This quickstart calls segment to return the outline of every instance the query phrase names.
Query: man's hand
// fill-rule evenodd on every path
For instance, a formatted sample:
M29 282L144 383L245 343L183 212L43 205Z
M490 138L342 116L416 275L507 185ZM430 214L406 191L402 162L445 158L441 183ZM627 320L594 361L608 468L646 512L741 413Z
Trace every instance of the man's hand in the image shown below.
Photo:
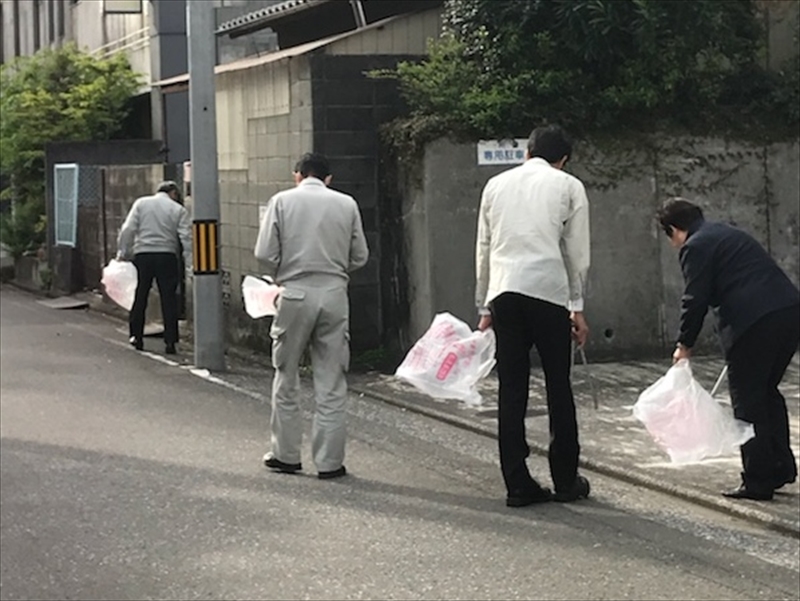
M692 349L683 345L679 343L676 348L673 354L673 363L677 363L679 361L683 359L690 359L692 353Z
M478 326L478 329L482 332L492 327L492 317L490 313L486 315L481 315Z
M576 312L578 311L570 313L570 319L572 323L572 337L576 342L579 348L582 348L585 344L589 335L589 328L582 312Z

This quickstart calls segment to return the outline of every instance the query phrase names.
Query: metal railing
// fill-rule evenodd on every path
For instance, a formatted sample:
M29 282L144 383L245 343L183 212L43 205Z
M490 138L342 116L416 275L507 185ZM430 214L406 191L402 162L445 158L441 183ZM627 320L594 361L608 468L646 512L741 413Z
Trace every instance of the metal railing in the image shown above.
M91 53L99 57L107 58L121 51L132 51L142 49L149 45L149 27L144 27L97 48Z

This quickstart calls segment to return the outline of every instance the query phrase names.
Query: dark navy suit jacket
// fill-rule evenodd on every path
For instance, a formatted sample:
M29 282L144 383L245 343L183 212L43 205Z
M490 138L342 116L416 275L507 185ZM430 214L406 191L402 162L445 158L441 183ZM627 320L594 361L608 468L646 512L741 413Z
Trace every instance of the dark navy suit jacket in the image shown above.
M685 291L682 298L678 342L688 347L693 347L701 330L709 306L713 309L718 318L718 330L726 357L738 338L761 318L772 312L800 304L800 292L761 245L747 233L727 224L699 220L689 227L687 240L680 251L680 261L685 281Z

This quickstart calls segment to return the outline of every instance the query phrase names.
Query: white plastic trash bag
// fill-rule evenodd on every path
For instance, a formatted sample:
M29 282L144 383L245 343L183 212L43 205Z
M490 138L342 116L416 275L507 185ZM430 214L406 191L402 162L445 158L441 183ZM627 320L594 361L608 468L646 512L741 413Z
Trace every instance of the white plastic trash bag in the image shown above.
M245 309L249 316L256 319L266 316L277 314L277 300L283 289L270 281L249 275L244 278L242 285L242 292L244 301Z
M126 261L120 261L113 258L103 270L101 281L108 297L124 309L130 311L133 307L138 280L138 275L137 270L133 263Z
M633 416L643 423L657 445L669 454L672 463L679 464L698 462L706 458L737 453L741 445L754 436L753 426L748 423L735 419L730 409L722 406L693 378L689 361L685 359L676 363L665 375L641 393L633 408Z
M467 405L478 406L483 401L475 386L478 381L488 375L495 363L495 338L493 330L489 329L483 332L472 331L467 324L448 313L441 313L436 315L430 327L411 349L395 373L397 377L415 386L418 390L435 398L464 400Z

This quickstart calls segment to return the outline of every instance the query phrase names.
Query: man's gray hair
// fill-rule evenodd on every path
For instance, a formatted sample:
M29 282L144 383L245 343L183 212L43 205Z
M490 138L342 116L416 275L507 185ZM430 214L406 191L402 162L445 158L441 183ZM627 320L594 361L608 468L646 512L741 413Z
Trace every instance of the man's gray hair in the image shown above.
M180 189L175 181L168 180L160 183L157 189L157 192L163 192L168 193L174 191L180 192Z

